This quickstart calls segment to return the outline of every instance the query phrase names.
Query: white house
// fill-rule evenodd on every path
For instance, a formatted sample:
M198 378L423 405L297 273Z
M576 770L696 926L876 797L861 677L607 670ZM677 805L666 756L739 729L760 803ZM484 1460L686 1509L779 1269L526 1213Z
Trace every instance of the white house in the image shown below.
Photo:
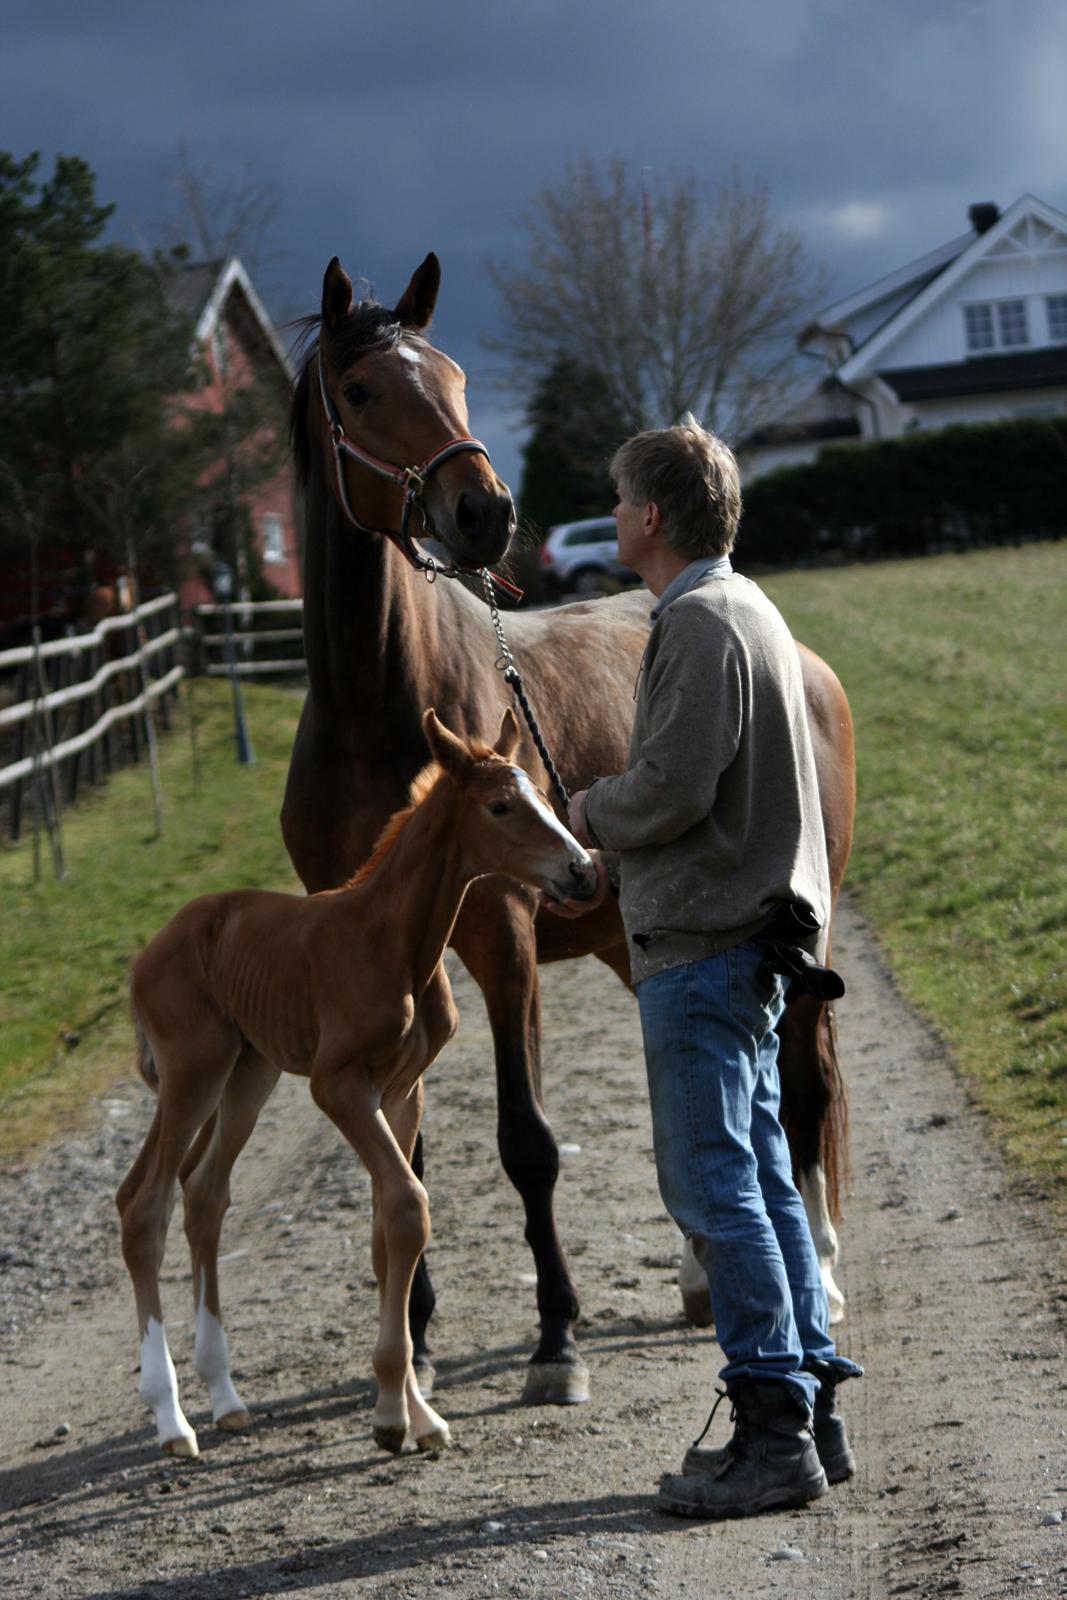
M914 429L1067 413L1067 216L1026 194L1002 214L990 203L970 207L971 230L819 313L798 337L799 349L824 361L824 375L807 400L779 423L751 435L739 451L747 480L782 465L814 459L824 442L891 438Z

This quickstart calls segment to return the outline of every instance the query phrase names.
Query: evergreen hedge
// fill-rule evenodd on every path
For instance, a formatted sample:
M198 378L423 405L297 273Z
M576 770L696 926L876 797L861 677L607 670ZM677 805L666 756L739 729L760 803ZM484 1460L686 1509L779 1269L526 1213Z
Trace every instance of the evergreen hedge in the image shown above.
M746 488L738 551L741 566L791 566L867 558L880 559L1060 537L1067 535L1067 417L951 427L863 445L825 447L814 462L769 473Z

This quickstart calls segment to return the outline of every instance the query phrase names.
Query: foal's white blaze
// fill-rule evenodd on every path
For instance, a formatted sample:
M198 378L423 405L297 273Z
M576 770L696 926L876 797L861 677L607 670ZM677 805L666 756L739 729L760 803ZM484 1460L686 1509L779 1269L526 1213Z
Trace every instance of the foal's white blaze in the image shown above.
M161 1447L177 1455L196 1457L199 1452L195 1433L183 1414L179 1400L177 1380L163 1325L150 1316L141 1344L139 1394L152 1411L156 1424Z
M214 1422L219 1422L226 1418L232 1418L242 1425L246 1422L248 1413L232 1383L230 1372L230 1358L227 1338L221 1322L205 1305L202 1285L197 1315L194 1360L195 1369L208 1388Z
M820 1267L822 1281L827 1294L830 1324L835 1324L843 1320L845 1309L844 1298L833 1277L833 1270L838 1258L838 1239L830 1218L827 1201L825 1177L821 1165L817 1164L800 1175L799 1186Z
M519 789L525 799L533 804L556 836L576 857L588 860L586 852L556 815L525 771L520 768L512 768Z

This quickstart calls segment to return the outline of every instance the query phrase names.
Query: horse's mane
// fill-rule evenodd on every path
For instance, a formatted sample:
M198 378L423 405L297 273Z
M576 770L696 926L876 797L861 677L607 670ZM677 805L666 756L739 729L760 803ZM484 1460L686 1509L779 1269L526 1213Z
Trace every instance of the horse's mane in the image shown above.
M331 368L336 372L346 368L362 355L396 348L402 337L417 337L398 320L396 312L369 298L356 302L347 318L330 340L327 353ZM313 314L294 321L295 337L289 355L300 370L293 391L289 425L290 442L300 481L306 484L311 464L310 438L306 424L311 365L320 348L318 336L322 320L320 315Z
M430 761L413 779L409 788L408 804L393 814L380 833L370 855L343 887L353 888L365 881L389 852L417 809L429 795L444 774L437 761ZM475 761L499 760L497 753L488 745L477 739L468 741L468 748Z

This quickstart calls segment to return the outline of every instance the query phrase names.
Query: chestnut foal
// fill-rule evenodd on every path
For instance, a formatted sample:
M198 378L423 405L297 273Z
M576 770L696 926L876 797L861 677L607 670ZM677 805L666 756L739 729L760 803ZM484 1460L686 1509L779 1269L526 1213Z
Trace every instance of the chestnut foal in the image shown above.
M309 1076L312 1096L347 1138L371 1174L373 1207L372 1258L379 1289L379 1332L372 1359L379 1389L372 1427L377 1444L397 1453L410 1431L420 1449L447 1446L449 1426L420 1395L414 1374L406 1307L412 1275L431 1234L426 1192L409 1165L423 1106L422 1074L455 1031L458 1019L442 958L469 883L482 875L502 873L561 898L589 898L597 885L593 864L522 769L511 763L519 742L519 726L508 708L494 748L455 737L429 709L422 722L433 760L412 786L409 807L393 816L370 859L347 885L303 898L248 889L192 900L163 928L134 964L130 987L141 1075L159 1093L155 1115L139 1157L117 1193L124 1256L133 1281L141 1346L140 1393L154 1414L162 1449L184 1457L199 1453L195 1433L183 1414L163 1324L158 1278L176 1178L181 1180L196 1302L195 1368L208 1387L215 1423L227 1431L246 1429L250 1415L234 1388L220 1309L217 1256L232 1167L281 1071Z

